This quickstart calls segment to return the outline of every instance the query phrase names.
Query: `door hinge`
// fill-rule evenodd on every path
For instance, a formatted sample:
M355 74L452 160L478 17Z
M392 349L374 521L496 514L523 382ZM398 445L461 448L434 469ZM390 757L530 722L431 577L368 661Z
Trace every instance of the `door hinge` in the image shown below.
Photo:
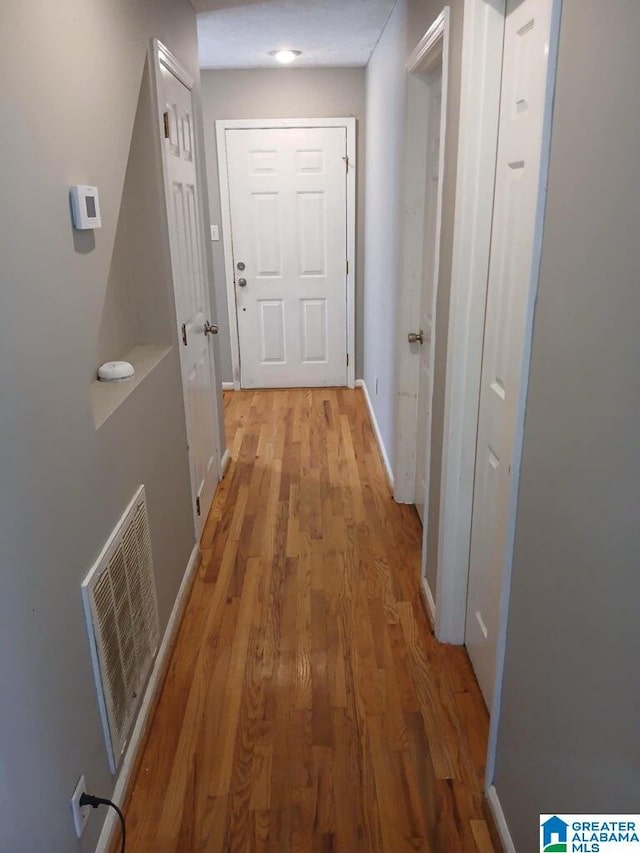
M181 335L183 344L186 346L188 342L187 339L187 333L186 324L183 323L181 327Z
M348 173L349 165L349 159L348 155L341 158L344 160L345 164L345 169L346 173Z
M348 276L349 272L349 260L347 260L346 263L346 273Z
M349 355L347 352L346 359L346 363L348 367L349 365Z
M170 136L170 125L169 112L165 111L163 114L164 138L169 140Z
M197 515L200 516L201 514L200 499L198 496L196 499L196 505Z

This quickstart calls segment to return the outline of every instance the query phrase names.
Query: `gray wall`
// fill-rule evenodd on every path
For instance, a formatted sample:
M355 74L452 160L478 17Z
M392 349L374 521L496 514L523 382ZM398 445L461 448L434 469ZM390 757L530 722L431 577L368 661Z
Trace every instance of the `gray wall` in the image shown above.
M444 6L436 0L399 0L367 68L367 130L365 300L365 342L364 375L389 458L395 459L395 388L397 340L396 320L401 244L402 159L404 146L406 59ZM436 579L447 338L457 158L463 16L463 0L451 0L449 75L441 247L436 326L436 350L432 432L427 570L430 586L435 595Z
M597 0L564 0L542 263L536 312L527 409L495 784L518 851L537 850L539 812L637 812L640 797L640 681L638 675L640 576L640 454L638 438L640 419L640 251L637 232L640 219L640 118L636 109L640 61L636 35L640 28L640 5L634 0L620 0L605 7Z
M82 845L75 839L68 799L81 772L93 792L109 795L112 790L98 713L79 584L140 482L147 486L162 628L166 623L194 541L179 364L176 347L99 430L95 430L89 403L89 385L95 370L108 285L122 293L124 280L142 279L142 289L155 285L160 322L151 334L165 334L171 281L166 244L141 227L120 235L121 257L114 258L115 238L149 38L160 37L197 78L196 20L189 0L94 0L62 0L54 5L5 0L0 31L0 60L4 122L0 212L0 438L2 567L0 573L0 850L51 853L93 849L105 813L92 814ZM104 226L94 237L72 233L67 187L75 181L99 186ZM111 316L103 343L108 348L124 346L139 333ZM158 194L145 196L147 211L153 222ZM161 181L157 159L154 176Z
M369 391L388 457L394 459L395 428L396 314L400 262L402 185L404 144L405 96L405 78L407 2L398 0L370 60L366 73L367 109L366 135L367 157L365 181L365 289L364 312L364 366L363 377Z
M356 322L356 376L362 376L363 331L362 318L364 275L364 132L365 72L363 68L298 69L202 71L202 95L211 222L221 224L215 125L217 119L356 117L357 121L358 186L357 193ZM215 301L220 332L219 336L221 365L219 378L223 381L232 381L223 243L211 243L214 263Z

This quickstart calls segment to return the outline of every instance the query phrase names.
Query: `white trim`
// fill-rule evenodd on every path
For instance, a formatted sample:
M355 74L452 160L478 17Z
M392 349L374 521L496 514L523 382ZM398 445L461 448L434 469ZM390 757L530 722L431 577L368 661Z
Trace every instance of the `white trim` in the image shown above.
M356 326L355 309L356 267L357 262L356 243L356 185L357 165L356 142L356 118L346 119L347 176L346 181L347 209L347 253L348 269L346 285L347 291L347 353L349 362L347 368L347 386L353 389L355 385L355 364L356 342L355 330Z
M364 395L371 423L377 442L385 470L389 485L392 491L394 487L394 477L393 472L382 436L377 420L370 396L364 379L358 379L355 383L356 388L361 388Z
M432 629L434 629L436 613L435 602L431 590L426 577L423 575L420 587L421 591L424 603L425 603L430 620Z
M224 452L221 463L221 478L224 477L229 467L232 458L228 447Z
M439 169L440 179L438 188L435 251L433 278L432 333L429 343L432 365L435 361L436 313L440 258L446 139L450 21L449 7L445 7L423 37L407 63L407 100L405 116L405 160L402 225L403 243L397 333L395 479L394 498L401 503L415 503L416 449L418 422L418 357L409 347L406 338L420 312L424 277L425 203L428 133L428 84L423 75L433 72L439 64L442 68ZM425 496L424 519L429 517L429 477L426 478L427 492ZM430 465L430 451L428 447L426 463L428 473ZM425 522L424 537L428 536L428 526ZM426 556L426 541L423 552Z
M445 39L449 20L449 7L445 7L429 28L407 60L406 67L408 72L413 73L418 71L422 73L430 72L444 52ZM443 57L443 67L445 62Z
M221 385L223 391L228 390L239 390L235 388L235 383L233 382L222 382Z
M493 816L496 828L504 849L504 853L517 853L514 843L512 839L504 813L495 787L492 785L487 788L486 797L490 810Z
M461 98L450 303L447 355L436 599L436 636L443 642L462 644L464 640L478 409L495 178L504 28L504 3L501 11L483 0L466 0L464 11Z
M541 156L531 270L525 326L523 333L524 344L519 393L517 423L514 438L514 455L505 542L505 554L497 641L495 687L492 701L487 759L485 773L485 785L491 785L494 780L506 648L509 607L516 529L519 487L524 439L525 418L533 337L534 314L539 284L550 157L554 102L562 5L563 0L549 0L551 7L550 33L541 149Z
M171 71L174 76L178 79L191 91L194 86L194 80L162 42L154 38L152 41L152 48L154 57Z
M138 753L144 742L166 674L177 633L190 591L194 573L200 561L200 548L197 542L193 548L178 591L144 695L132 734L124 756L111 799L122 808L133 778ZM106 853L110 850L115 830L120 827L114 810L107 810L106 815L95 851L95 853Z
M193 91L194 81L174 56L159 40L154 38L151 42L149 59L151 70L152 102L155 97L157 116L156 149L159 153L162 166L162 193L165 201L164 210L169 257L172 279L171 283L177 317L176 288L173 274L174 258L171 248L171 203L168 188L170 184L166 148L164 142L163 116L165 107L162 88L161 66L165 66L190 92L192 97L193 120L196 121L196 106L193 102ZM205 248L204 224L206 220L204 215L202 186L203 164L198 142L198 134L194 132L193 137L194 159L198 189L198 210L201 227L200 251L203 270L208 272L209 266ZM210 350L210 360L212 388L213 423L211 427L213 431L215 448L215 460L218 482L221 478L221 439L219 425L218 397L216 393L217 377L215 359ZM209 507L202 507L205 511L202 516L198 515L196 498L199 485L194 482L190 464L190 475L193 525L197 540L204 528ZM182 353L179 351L181 371L181 382L183 393L183 403L188 439L191 431L189 423L189 409L186 392ZM206 307L211 317L209 287L205 287ZM176 321L176 340L178 333Z
M215 120L217 146L222 231L229 323L233 383L235 391L241 389L240 355L234 274L228 166L225 134L227 129L313 128L344 127L346 131L346 150L349 164L346 177L347 233L347 248L348 272L346 277L347 319L347 352L349 359L347 370L347 387L355 388L355 293L356 271L356 172L357 168L356 145L356 119L352 117L340 118L275 119L271 120Z

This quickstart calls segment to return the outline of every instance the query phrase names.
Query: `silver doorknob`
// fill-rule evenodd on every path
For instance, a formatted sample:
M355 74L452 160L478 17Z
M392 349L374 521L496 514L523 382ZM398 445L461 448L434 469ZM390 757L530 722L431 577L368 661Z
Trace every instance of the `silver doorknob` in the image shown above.
M413 332L408 334L407 338L409 343L412 344L416 343L423 344L423 334L422 329L418 334Z
M204 325L204 331L205 335L213 335L218 334L219 328L217 324L212 324L207 320Z
M246 287L247 284L247 280L244 278L239 278L237 281L238 286L241 287Z

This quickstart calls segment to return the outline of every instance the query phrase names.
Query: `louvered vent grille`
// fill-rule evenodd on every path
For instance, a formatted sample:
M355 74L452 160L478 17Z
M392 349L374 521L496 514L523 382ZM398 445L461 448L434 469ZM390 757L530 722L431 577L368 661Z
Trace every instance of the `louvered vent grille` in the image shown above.
M159 639L159 626L149 527L144 489L142 485L109 539L100 557L83 582L83 592L100 707L111 769L115 772L120 763L157 650Z

